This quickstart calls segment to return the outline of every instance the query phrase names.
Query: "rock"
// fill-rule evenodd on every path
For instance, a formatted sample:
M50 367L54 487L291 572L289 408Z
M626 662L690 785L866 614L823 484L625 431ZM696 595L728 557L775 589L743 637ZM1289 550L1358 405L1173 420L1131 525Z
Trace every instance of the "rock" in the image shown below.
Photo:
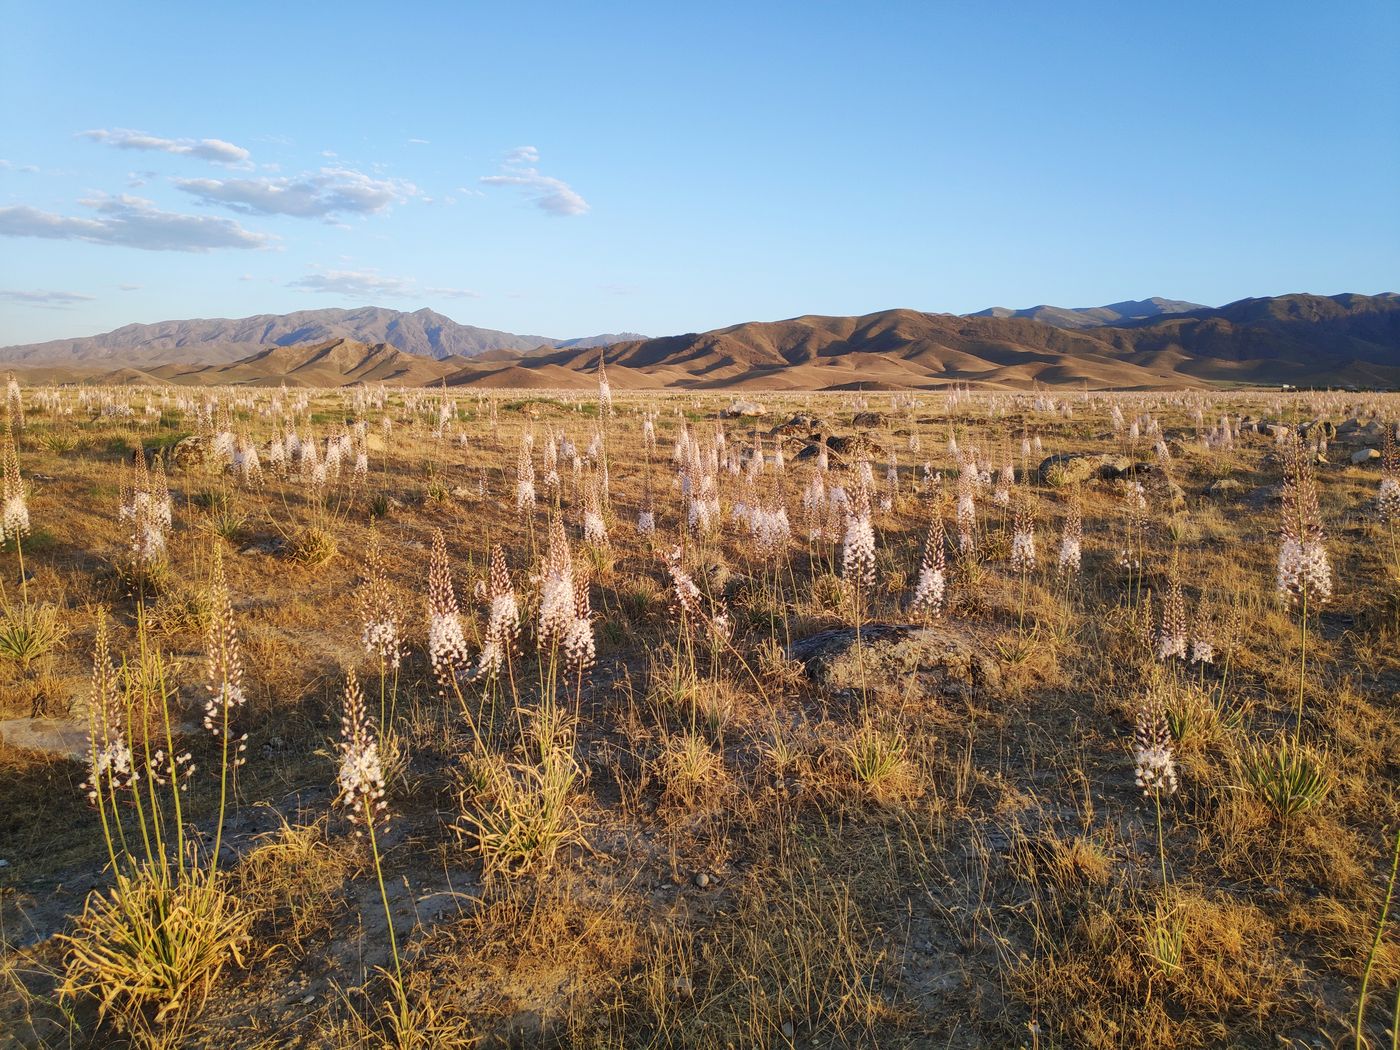
M703 889L709 886L711 880L709 875L705 872L701 872L696 874L693 881L696 887Z
M177 442L170 450L170 461L176 466L186 470L207 464L210 458L210 451L209 444L204 437L197 435L191 435Z
M863 435L850 436L834 435L827 435L825 441L826 449L832 456L843 457L870 450L869 443ZM802 449L795 458L803 460L818 456L821 444L821 435L816 435L811 443Z
M804 663L808 676L822 688L834 692L867 690L871 696L896 700L950 696L966 698L978 692L998 689L1002 678L997 664L986 650L965 633L949 626L874 623L862 626L858 652L854 627L829 629L790 644L786 656Z
M886 419L884 415L878 412L870 411L863 411L855 415L852 420L852 426L857 428L870 429L883 428L886 424Z
M1384 427L1375 421L1363 425L1358 420L1352 419L1340 425L1337 429L1334 439L1342 443L1372 445L1382 443L1384 436Z
M737 418L762 416L766 411L765 406L760 403L743 399L734 399L721 413L721 418Z
M1069 453L1053 455L1042 461L1038 469L1039 476L1043 482L1058 487L1082 483L1094 478L1112 479L1121 476L1131 470L1132 464L1122 457L1100 454Z
M1359 450L1353 453L1350 458L1350 462L1354 465L1361 465L1368 462L1381 459L1382 455L1381 452L1374 448L1367 447Z
M769 436L773 437L800 434L808 434L814 437L827 429L827 425L822 420L806 414L797 414L787 421L776 426L769 431Z
M1218 497L1240 494L1244 489L1244 485L1239 481L1233 478L1220 478L1208 485L1205 490L1206 495Z
M1282 501L1283 489L1281 485L1269 485L1259 487L1253 490L1248 497L1251 503L1258 505Z
M85 762L89 754L88 732L86 727L75 723L51 718L38 718L21 717L0 720L0 737L8 746L33 750Z
M1177 510L1185 508L1186 502L1184 488L1168 477L1164 483L1158 486L1157 491L1158 498L1162 500L1170 509Z

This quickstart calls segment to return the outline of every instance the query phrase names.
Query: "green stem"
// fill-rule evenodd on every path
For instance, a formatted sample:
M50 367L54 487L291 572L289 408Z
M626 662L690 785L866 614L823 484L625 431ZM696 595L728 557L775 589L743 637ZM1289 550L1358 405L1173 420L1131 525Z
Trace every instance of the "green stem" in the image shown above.
M1392 863L1382 910L1364 970L1359 993L1355 1025L1355 1050L1364 1050L1365 1046L1363 1031L1364 1014L1369 982L1377 953L1384 933L1400 863L1400 828L1397 828L1395 843L1392 855ZM1400 1009L1395 1019L1396 1030L1400 1032ZM1392 1032L1392 1046L1397 1036Z
M1307 624L1307 602L1308 596L1306 582L1302 590L1302 599L1300 623L1300 653L1299 682L1295 731L1295 745L1300 744L1305 695L1305 676L1308 633Z

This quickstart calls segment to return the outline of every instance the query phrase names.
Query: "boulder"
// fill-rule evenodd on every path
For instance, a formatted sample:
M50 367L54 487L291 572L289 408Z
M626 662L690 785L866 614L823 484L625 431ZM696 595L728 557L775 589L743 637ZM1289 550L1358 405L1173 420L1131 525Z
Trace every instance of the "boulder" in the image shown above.
M798 413L789 420L776 426L769 431L769 436L773 437L795 435L803 435L814 436L826 430L827 426L823 421L813 416Z
M210 460L211 450L206 438L199 435L191 435L179 441L170 450L170 460L172 464L186 470L207 464Z
M1382 455L1380 451L1374 448L1367 447L1354 452L1350 457L1350 462L1354 465L1361 465L1373 461L1381 459Z
M966 633L948 625L925 625L873 623L861 626L859 648L854 627L828 629L792 643L787 650L788 658L802 662L810 679L825 691L899 702L910 700L936 701L946 697L969 698L975 694L996 691L1002 682L999 666L987 650Z
M863 411L856 414L852 420L852 427L864 429L874 429L883 428L886 424L886 419L883 414L873 411Z
M1070 453L1053 455L1042 461L1037 470L1042 482L1055 486L1063 486L1081 483L1096 478L1113 479L1128 473L1132 467L1131 462L1122 457L1105 454Z
M762 416L766 411L765 406L760 403L743 399L734 399L721 413L722 418L740 418Z
M1375 421L1363 425L1357 420L1351 419L1339 426L1336 431L1335 440L1348 444L1372 445L1381 443L1384 438L1384 427Z

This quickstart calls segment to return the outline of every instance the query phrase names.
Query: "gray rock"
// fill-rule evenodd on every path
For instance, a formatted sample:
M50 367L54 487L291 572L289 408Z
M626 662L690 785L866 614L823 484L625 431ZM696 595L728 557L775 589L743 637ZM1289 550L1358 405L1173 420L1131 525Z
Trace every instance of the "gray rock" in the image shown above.
M1367 447L1359 450L1353 453L1350 458L1350 462L1354 465L1361 465L1368 462L1381 459L1382 455L1381 452L1374 448Z
M1204 491L1208 496L1221 497L1240 494L1244 489L1244 485L1235 478L1220 478L1208 485Z
M8 746L33 750L78 761L86 761L89 753L88 733L86 727L72 722L42 717L36 718L21 717L0 720L0 737Z
M863 411L855 415L852 420L852 427L867 429L874 429L883 428L887 421L883 414L873 411Z
M859 649L854 628L834 628L791 643L787 650L788 657L802 662L810 679L830 692L851 692L895 701L909 699L935 699L946 696L967 698L976 693L998 690L1002 677L995 659L968 634L951 626L874 623L861 626Z

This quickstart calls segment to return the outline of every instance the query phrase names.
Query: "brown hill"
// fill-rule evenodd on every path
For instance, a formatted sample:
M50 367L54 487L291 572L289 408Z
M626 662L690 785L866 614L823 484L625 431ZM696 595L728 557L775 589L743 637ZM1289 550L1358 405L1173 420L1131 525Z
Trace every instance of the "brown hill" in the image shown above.
M128 368L91 377L90 381L100 383L125 383L134 372L148 381L185 385L242 385L314 387L329 387L375 382L407 386L431 385L454 371L463 359L435 360L405 353L383 343L371 346L344 339L336 339L308 346L273 347L227 365L162 365L139 372Z
M1400 295L1293 296L1243 300L1215 310L1199 310L1131 324L1071 330L1024 318L970 317L896 309L855 317L808 315L777 322L750 322L702 333L616 343L604 349L612 384L619 389L656 388L787 390L820 389L931 389L951 384L1026 389L1038 384L1120 389L1198 387L1225 384L1400 386ZM407 353L382 342L371 345L340 338L297 346L266 348L229 365L162 365L103 374L98 380L184 384L336 386L357 383L477 385L492 388L589 388L594 383L599 348L543 348L528 352L498 350L482 356L435 359Z

